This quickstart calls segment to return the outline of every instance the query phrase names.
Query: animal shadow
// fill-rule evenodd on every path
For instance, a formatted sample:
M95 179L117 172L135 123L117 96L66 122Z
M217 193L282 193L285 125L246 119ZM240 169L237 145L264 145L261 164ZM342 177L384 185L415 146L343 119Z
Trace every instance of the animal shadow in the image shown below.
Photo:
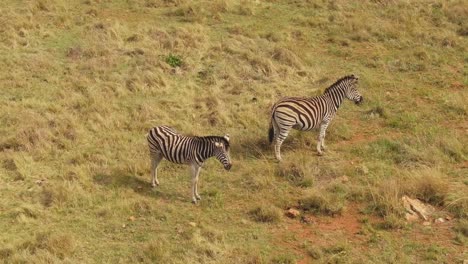
M136 193L147 196L155 198L170 199L180 199L180 195L174 193L163 191L158 187L153 188L150 183L150 179L149 172L147 176L148 180L144 180L140 178L142 176L134 175L124 170L115 170L110 173L98 173L93 176L94 183L107 188L123 188L132 189Z

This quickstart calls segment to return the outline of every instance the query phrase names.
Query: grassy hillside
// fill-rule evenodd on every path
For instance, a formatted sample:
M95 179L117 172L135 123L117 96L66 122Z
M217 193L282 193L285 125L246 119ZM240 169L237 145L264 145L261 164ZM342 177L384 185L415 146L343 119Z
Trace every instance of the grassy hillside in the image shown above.
M0 1L0 258L6 263L285 263L461 263L467 259L468 186L468 50L468 8L462 1L344 0L278 1L98 0ZM315 155L316 133L292 132L282 148L284 162L277 164L267 140L270 106L282 96L316 96L339 78L353 73L360 77L359 89L366 101L361 107L346 101L329 128L326 140L329 149L322 158ZM150 187L149 161L145 135L150 127L163 124L172 126L184 134L201 135L231 135L233 167L229 173L214 159L207 162L201 172L200 193L204 199L197 206L190 204L190 182L187 167L163 162L159 169L160 187ZM451 216L452 220L439 224L406 223L400 197L406 194L438 207L437 217ZM300 210L304 220L286 218L283 213L290 207Z

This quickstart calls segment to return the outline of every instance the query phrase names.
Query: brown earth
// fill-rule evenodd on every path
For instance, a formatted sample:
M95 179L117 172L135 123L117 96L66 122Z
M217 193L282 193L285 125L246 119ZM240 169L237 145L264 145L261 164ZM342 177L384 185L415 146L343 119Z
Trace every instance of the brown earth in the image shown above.
M305 214L298 218L292 219L285 217L285 224L284 228L274 231L274 239L279 247L293 252L300 257L297 263L301 264L314 263L313 257L309 256L304 246L304 242L319 248L325 248L333 246L336 241L346 241L354 246L352 247L359 252L366 252L370 249L366 242L370 239L370 235L362 229L367 225L375 225L384 221L381 217L366 215L360 212L362 206L358 204L349 204L346 208L342 215L334 217L322 216L317 216L309 214ZM452 219L443 223L435 223L432 221L430 226L423 226L422 221L414 224L408 229L397 229L381 232L387 232L396 240L411 238L411 241L425 245L436 245L442 247L451 249L452 254L448 254L448 261L454 261L454 253L458 255L462 255L464 251L464 247L453 243L455 237L455 233L452 228L458 219Z

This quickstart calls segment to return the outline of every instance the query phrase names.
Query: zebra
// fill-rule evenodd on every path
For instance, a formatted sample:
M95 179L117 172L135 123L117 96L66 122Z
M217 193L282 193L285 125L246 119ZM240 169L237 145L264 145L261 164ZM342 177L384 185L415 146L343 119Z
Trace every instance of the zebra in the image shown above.
M323 155L322 150L325 150L325 146L324 141L326 130L336 113L345 98L353 101L357 104L363 103L363 98L356 88L359 78L354 75L349 75L339 79L324 91L323 95L309 98L299 97L288 97L281 99L272 106L270 127L269 128L269 140L270 144L274 141L275 156L278 161L282 160L280 152L281 145L288 135L292 128L297 130L308 131L320 127L317 146L318 155Z
M192 201L195 205L202 198L198 193L198 180L200 171L203 164L207 159L214 156L221 162L226 170L230 170L232 166L229 151L230 150L229 135L219 136L209 136L201 137L195 136L191 137L182 135L172 128L167 126L158 126L150 129L147 135L147 139L150 152L151 164L152 187L156 187L159 183L157 176L157 167L163 158L175 163L182 164L189 164L192 178Z

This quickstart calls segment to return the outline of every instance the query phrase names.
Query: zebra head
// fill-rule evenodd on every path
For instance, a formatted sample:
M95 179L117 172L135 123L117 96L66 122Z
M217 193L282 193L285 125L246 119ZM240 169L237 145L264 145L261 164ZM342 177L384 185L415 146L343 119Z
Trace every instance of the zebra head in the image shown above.
M232 166L231 160L230 157L230 151L229 136L227 133L226 135L222 137L218 137L218 139L213 143L215 144L214 155L223 165L226 170L230 170Z
M363 98L362 96L356 88L358 84L358 80L359 80L358 76L352 75L345 77L346 84L347 89L345 94L346 98L355 102L355 104L360 104L363 102Z

